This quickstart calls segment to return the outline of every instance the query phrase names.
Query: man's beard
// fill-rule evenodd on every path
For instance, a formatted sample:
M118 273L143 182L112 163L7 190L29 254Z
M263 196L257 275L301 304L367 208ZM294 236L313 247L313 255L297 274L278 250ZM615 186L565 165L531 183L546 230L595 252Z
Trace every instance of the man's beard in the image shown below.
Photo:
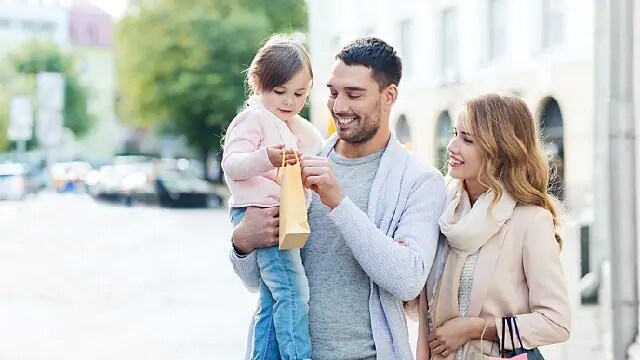
M373 113L374 115L364 117L356 116L355 122L357 122L357 126L349 131L341 131L338 121L336 128L339 138L342 140L352 144L360 144L365 143L372 139L378 132L380 125L380 106L379 104ZM351 116L333 114L334 118L341 117L349 117Z
M379 124L367 118L367 121L363 121L363 126L356 129L349 134L340 135L340 130L338 127L338 134L341 140L354 144L360 144L365 143L372 139L377 133L379 128Z

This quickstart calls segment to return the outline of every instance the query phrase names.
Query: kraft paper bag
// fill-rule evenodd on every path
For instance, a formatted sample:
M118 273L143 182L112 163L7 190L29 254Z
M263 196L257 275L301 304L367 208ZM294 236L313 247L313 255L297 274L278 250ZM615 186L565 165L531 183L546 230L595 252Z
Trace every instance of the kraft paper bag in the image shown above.
M304 189L302 182L300 162L296 152L296 163L292 165L285 163L285 151L283 148L283 156L282 167L277 169L276 179L281 186L280 197L279 220L279 249L284 250L302 248L305 244L310 233L310 229L307 217L307 210Z

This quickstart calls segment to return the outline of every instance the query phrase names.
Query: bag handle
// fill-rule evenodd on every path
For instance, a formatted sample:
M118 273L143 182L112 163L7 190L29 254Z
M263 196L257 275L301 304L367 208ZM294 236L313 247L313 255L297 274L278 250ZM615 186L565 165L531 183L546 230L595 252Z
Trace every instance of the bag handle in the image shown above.
M506 318L508 329L509 327L509 333L511 340L512 345L512 349L515 350L517 348L515 347L514 334L512 324L512 317L508 317Z
M506 317L503 317L502 320L502 335L500 343L500 354L501 358L503 353L504 355L505 347L505 337L506 321Z
M481 334L480 341L480 348L481 354L484 348L483 343L483 338L488 326L487 320L488 319L484 318L484 326L483 330Z
M277 168L276 175L275 179L277 184L281 185L281 183L282 177L280 173L280 169L285 167L287 165L286 160L286 149L287 148L283 147L282 152L282 166ZM298 156L297 151L294 151L294 155L297 163L301 162Z
M517 317L511 317L513 324L518 340L520 344L520 348L524 350L524 348L522 340L520 335L519 330L517 323Z

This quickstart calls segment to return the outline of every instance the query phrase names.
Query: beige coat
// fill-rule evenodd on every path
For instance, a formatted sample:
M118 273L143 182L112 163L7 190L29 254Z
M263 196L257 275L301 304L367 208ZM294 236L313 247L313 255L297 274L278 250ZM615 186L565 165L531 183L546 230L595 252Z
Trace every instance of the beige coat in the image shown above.
M570 309L564 275L560 260L560 251L554 236L554 229L551 214L543 208L531 206L516 206L511 217L493 237L482 247L475 269L469 307L468 316L495 316L499 336L501 336L501 316L517 315L520 332L525 349L567 341L570 333ZM464 258L451 251L448 254L437 295L435 318L436 327L440 326L448 320L458 316L458 306L457 287ZM417 353L417 360L429 359L427 336L425 291L423 291L419 304L420 323ZM465 347L465 360L475 359L480 350L480 340L471 340ZM483 354L498 356L498 343L485 341ZM431 359L444 359L435 354ZM511 342L506 341L507 348L511 348ZM454 359L454 353L445 359Z

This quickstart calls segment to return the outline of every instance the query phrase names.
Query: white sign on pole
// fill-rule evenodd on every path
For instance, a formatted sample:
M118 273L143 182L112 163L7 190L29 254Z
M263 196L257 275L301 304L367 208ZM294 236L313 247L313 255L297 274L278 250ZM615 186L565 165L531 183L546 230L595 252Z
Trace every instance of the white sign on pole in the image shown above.
M62 114L64 107L64 93L65 83L63 75L59 73L38 73L36 81L37 105L38 103L36 135L40 144L45 147L53 147L60 145L63 129L63 121Z
M31 139L33 132L33 109L31 99L27 97L13 97L10 101L10 123L7 130L8 139L15 141L25 141Z
M65 84L63 75L59 73L38 73L36 81L37 91L37 100L39 109L62 111L64 107L64 90Z
M51 147L59 145L61 141L63 127L62 124L62 117L60 112L48 111L38 111L36 135L40 144L45 147Z

